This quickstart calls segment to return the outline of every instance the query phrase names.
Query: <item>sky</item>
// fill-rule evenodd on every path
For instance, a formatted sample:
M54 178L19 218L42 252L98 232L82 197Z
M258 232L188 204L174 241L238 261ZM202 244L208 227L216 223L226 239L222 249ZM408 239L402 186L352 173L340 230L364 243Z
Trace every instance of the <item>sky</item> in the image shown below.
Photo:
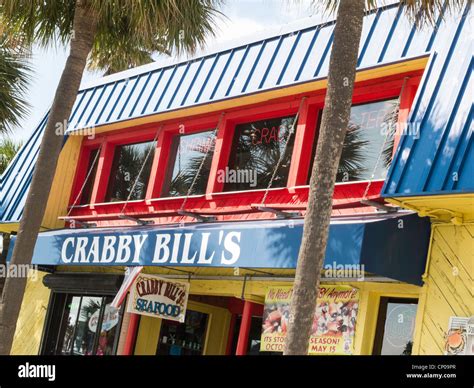
M315 10L311 0L227 0L220 10L225 16L218 19L216 37L208 40L204 52L211 51L217 47L232 46L232 42L270 29L278 31L280 27L293 23L300 19L311 17L316 24L328 17ZM25 141L40 121L51 105L67 56L67 47L60 46L44 49L34 46L30 62L33 72L32 79L25 97L30 104L30 112L20 120L20 125L15 128L11 138ZM102 76L97 72L92 73L86 71L81 82L84 85Z

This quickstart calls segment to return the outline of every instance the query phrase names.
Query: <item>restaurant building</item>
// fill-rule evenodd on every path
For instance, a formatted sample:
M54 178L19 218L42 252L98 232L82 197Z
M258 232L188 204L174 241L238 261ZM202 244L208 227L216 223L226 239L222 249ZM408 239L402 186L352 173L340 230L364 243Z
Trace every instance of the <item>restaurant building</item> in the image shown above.
M80 354L207 355L280 353L283 343L308 194L309 173L314 158L324 100L334 21L316 26L310 18L284 30L187 60L152 64L109 76L81 89L73 109L33 259L39 279L29 278L13 346L13 354ZM438 17L436 26L419 30L406 19L403 8L395 4L376 9L365 17L360 49L349 132L346 137L335 189L329 238L310 346L311 354L465 354L470 346L469 319L474 313L473 278L474 226L474 153L472 137L472 87L470 45L470 7L457 16ZM11 234L10 255L46 121L47 114L1 179L0 231ZM130 285L130 294L117 310L110 305L118 293L124 293L124 284Z

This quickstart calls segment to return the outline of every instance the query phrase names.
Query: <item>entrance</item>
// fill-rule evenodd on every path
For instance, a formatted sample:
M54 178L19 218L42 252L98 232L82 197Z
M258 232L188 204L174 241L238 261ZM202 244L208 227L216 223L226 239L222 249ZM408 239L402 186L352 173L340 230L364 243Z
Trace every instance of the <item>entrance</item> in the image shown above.
M202 355L204 348L209 317L209 315L201 312L190 310L186 310L185 322L181 323L176 321L167 320L163 320L161 327L156 355Z

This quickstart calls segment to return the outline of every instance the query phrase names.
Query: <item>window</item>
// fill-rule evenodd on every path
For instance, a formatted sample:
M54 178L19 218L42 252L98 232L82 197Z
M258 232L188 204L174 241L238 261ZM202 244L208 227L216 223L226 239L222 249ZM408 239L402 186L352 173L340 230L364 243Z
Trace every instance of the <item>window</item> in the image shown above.
M98 158L99 149L95 149L90 151L88 166L87 170L84 184L80 200L80 204L87 204L91 202L92 191L97 170L98 163L99 157Z
M281 164L273 180L272 187L285 187L287 183L295 136L289 136L295 116L291 116L240 124L236 126L227 171L223 172L221 178L224 183L224 191L235 191L267 188L278 162L284 151L286 143L289 142Z
M414 299L390 298L382 297L380 303L377 326L373 354L382 355L410 355L412 351L413 338L417 309L418 300Z
M166 181L163 192L163 196L183 196L187 195L193 181L197 176L196 182L190 194L193 195L205 193L208 181L213 155L215 144L215 136L213 130L186 135L178 135L173 138L170 155L171 162L168 169ZM203 165L198 176L197 174L202 163Z
M185 322L181 323L169 320L163 320L161 324L160 335L156 355L202 355L204 350L208 318L208 314L190 310L186 312Z
M155 142L149 142L140 143L116 146L106 198L106 202L126 201L130 194L130 200L137 200L144 199L146 194L147 186L150 175L155 147ZM137 181L132 193L131 192L135 181ZM139 177L140 171L144 165L143 169Z
M119 331L120 311L110 308L113 297L87 296L72 294L55 294L50 331L46 340L45 354L68 355L108 355L115 354Z
M373 179L384 179L390 165L394 143L393 131L398 119L398 99L387 100L358 105L354 105L351 109L351 113L350 120L344 143L336 179L336 182L345 182L367 180L371 179L375 168L375 173ZM316 146L316 141L313 150L313 156ZM311 167L309 173L309 178L311 173ZM377 163L380 154L380 159Z

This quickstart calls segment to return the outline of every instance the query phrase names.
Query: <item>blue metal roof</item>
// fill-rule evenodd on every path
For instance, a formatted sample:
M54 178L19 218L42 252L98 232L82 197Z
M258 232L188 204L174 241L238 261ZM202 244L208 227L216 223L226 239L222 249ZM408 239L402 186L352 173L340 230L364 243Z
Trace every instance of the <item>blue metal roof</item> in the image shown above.
M41 122L4 172L0 177L0 223L14 223L20 220L29 187L32 177L35 164L39 151L39 147L47 120L47 114Z
M470 5L468 5L461 20L456 23L450 23L449 32L440 46L432 44L434 50L407 122L418 136L410 135L410 131L403 136L392 164L382 192L385 197L465 193L474 191L474 155L472 115L473 111L473 94L474 86L472 74L473 59L472 54L472 29L468 15Z
M333 39L334 21L318 25L305 27L222 51L163 67L151 65L105 78L94 85L80 90L71 114L69 130L103 125L145 116L223 100L311 81L327 76L330 49ZM358 64L359 69L390 63L434 52L438 53L432 68L433 76L426 76L417 99L414 117L422 121L421 137L424 138L427 131L440 136L443 145L463 143L456 157L467 167L472 156L471 125L458 136L451 135L453 128L457 128L467 101L462 98L450 98L447 104L440 104L441 96L450 96L454 89L465 91L470 78L459 80L463 87L454 87L449 82L454 78L457 71L466 72L467 22L439 18L437 27L418 30L404 15L403 10L395 4L381 8L367 15L364 22ZM20 218L46 120L46 116L10 167L0 179L2 186L0 208L0 222L17 222ZM400 171L398 167L392 169L384 194L392 196L405 191L415 183L407 176L413 171L414 159L400 161L401 156L397 156L397 163L409 166ZM456 190L465 186L466 168L462 179L453 187L445 190ZM437 157L437 165L444 166L447 161L445 153ZM401 143L401 149L406 150L410 141L405 139ZM442 67L442 80L448 81L441 83L436 77ZM456 111L446 128L446 124L455 106ZM456 169L457 162L453 162L451 169ZM406 151L398 153L406 156Z

